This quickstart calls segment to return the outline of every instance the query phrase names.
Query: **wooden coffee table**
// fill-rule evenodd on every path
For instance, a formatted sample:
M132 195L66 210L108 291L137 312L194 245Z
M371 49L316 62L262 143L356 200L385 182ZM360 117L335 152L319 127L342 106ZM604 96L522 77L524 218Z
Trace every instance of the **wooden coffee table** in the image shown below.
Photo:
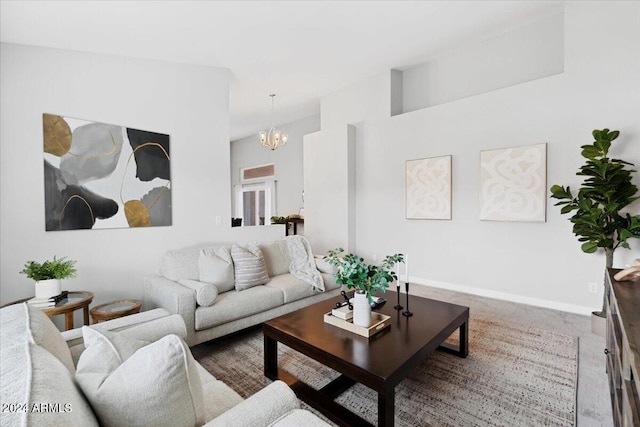
M321 302L271 320L264 324L264 373L269 379L281 379L290 386L299 398L340 426L372 425L333 400L357 382L378 392L378 426L394 426L395 386L436 349L443 350L464 358L468 355L468 334L469 308L462 306L410 295L410 307L413 313L413 317L406 317L393 308L396 294L388 291L385 295L388 302L377 311L392 317L391 326L370 338L363 337L324 322L323 317L341 297ZM279 342L341 373L341 375L318 391L277 366L277 346ZM444 341L459 328L459 347L444 345Z

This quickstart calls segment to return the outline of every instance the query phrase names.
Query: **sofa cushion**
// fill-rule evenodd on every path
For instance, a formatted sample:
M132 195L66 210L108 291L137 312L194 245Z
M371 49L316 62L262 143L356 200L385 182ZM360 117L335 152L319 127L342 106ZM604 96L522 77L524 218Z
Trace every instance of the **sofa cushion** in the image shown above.
M322 255L314 255L314 259L315 261L316 267L321 273L325 273L333 275L337 274L339 272L339 268L329 263L325 260L324 260Z
M48 328L47 322L55 328L49 319L38 309L32 313L27 304L16 304L0 310L0 400L4 404L19 404L15 411L0 412L0 426L27 425L50 426L54 425L87 426L97 425L97 421L84 397L77 388L67 365L61 360L60 355L53 355L45 346L55 349L58 345L50 343L61 337L59 331ZM48 337L43 337L41 332L47 330L52 334ZM36 344L33 339L39 340L43 347ZM31 314L35 314L37 321L33 321ZM55 390L56 394L52 396L50 390Z
M165 253L161 262L161 274L168 279L176 281L180 279L184 279L199 280L199 270L198 261L201 248L188 248L186 249L173 250Z
M200 306L209 306L213 305L217 297L219 291L217 287L213 284L192 280L186 279L182 279L177 282L182 285L192 289L196 292L196 303Z
M325 289L325 291L330 291L339 288L340 286L341 285L337 284L336 279L334 274L321 273L322 278L323 278Z
M98 422L89 404L75 383L73 377L59 360L43 348L28 342L28 356L30 364L29 369L23 371L22 375L30 379L27 402L29 403L29 409L25 415L25 421L22 425L31 426L97 426ZM25 402L24 395L16 402ZM2 425L13 425L2 422ZM3 359L3 364L7 363Z
M27 335L25 329L25 318L18 315L20 311L25 312L25 308L19 305L13 305L0 310L0 398L3 403L23 403L30 389L29 378L25 374L30 368L30 361ZM21 420L27 415L22 412L16 411L0 411L0 425L22 425Z
M262 243L259 246L264 257L268 275L272 277L277 275L290 273L289 272L290 259L285 239Z
M229 251L226 247L221 247L216 249L204 249L200 252L199 259L199 281L215 285L218 289L219 294L234 289L234 267L231 255Z
M283 293L285 304L318 294L319 292L313 288L307 283L295 277L291 274L287 273L288 274L282 274L271 278L269 282L264 286L266 286L281 290Z
M236 290L240 291L248 289L252 287L265 284L270 280L266 269L264 258L260 249L256 244L249 244L246 248L233 243L231 249L231 253L234 265L235 285Z
M240 292L227 292L219 294L215 304L210 307L197 307L195 313L195 329L199 331L265 311L284 304L284 296L282 290L266 286L257 286Z
M191 426L202 424L205 416L201 382L196 363L189 349L182 339L175 335L168 335L158 341L147 345L143 342L87 327L83 327L83 333L86 349L82 354L78 363L76 378L103 426L143 425L166 426Z
M63 363L72 374L76 371L70 351L65 341L57 328L47 316L40 309L30 306L26 303L21 304L17 304L7 307L2 310L2 332L4 336L14 339L19 339L23 342L29 341L42 347Z
M161 273L164 277L174 281L181 279L199 280L199 255L202 248L212 252L221 247L230 247L230 244L219 243L208 246L202 246L187 248L172 250L165 253L162 259L160 267Z

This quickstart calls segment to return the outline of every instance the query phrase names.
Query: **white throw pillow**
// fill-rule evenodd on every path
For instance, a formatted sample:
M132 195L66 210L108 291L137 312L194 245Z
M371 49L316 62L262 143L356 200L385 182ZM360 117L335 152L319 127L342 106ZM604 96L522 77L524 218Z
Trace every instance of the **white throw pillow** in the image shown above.
M75 371L75 368L69 347L58 329L49 318L45 315L41 309L33 307L26 303L10 307L13 312L11 316L16 320L15 325L18 329L10 328L2 331L9 336L16 337L19 335L28 340L42 347L63 363L72 375Z
M214 284L206 283L198 281L186 279L182 279L177 282L182 285L195 290L196 294L196 301L198 305L207 307L213 305L217 297L218 293L218 289Z
M218 289L218 293L222 293L234 289L234 270L232 258L227 248L223 247L212 250L204 249L200 251L199 258L199 281L215 285Z
M236 290L241 291L255 286L262 285L268 282L269 278L263 256L259 247L255 244L250 244L245 248L236 244L232 244L231 253L234 265L235 281L235 286Z
M102 426L148 425L173 427L201 425L205 420L202 386L195 361L184 341L176 335L168 335L153 343L146 345L143 341L129 339L114 333L83 327L83 336L86 348L79 359L76 374L77 381L90 403Z
M0 425L5 426L54 426L85 427L98 426L98 421L90 407L90 403L76 385L73 377L59 360L45 349L32 343L27 343L25 347L25 355L28 359L26 368L21 374L30 381L27 393L14 401L4 399L9 397L2 393L2 403L24 403L28 404L28 409L20 414L22 419L20 424L11 422L7 419L5 424L4 413ZM3 383L10 378L2 376ZM2 360L3 365L6 360Z
M330 264L325 260L324 260L322 255L314 255L315 265L316 263L316 268L322 273L335 275L339 272L339 268L331 264Z

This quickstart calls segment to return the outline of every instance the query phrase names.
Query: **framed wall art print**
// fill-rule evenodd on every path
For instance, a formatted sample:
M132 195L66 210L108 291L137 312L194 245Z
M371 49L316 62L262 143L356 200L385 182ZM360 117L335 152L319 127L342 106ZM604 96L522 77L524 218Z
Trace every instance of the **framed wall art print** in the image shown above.
M480 182L479 195L481 220L527 222L546 222L546 143L538 144L525 146L481 151L480 158Z
M452 216L452 156L447 156L409 160L405 163L405 189L406 219L433 219L450 220Z
M92 229L167 226L172 225L172 204L169 135L43 113L45 210L45 230L50 231L80 229Z

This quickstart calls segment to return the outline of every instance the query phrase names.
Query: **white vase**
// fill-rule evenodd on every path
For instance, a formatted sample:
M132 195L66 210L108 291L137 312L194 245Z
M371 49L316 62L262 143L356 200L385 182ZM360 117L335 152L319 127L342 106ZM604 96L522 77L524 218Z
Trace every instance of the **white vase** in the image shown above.
M353 324L358 326L365 327L369 327L371 323L371 307L367 298L365 294L362 294L357 292L354 294L353 311Z
M61 294L61 281L58 279L48 279L48 280L35 281L35 298L49 298Z

